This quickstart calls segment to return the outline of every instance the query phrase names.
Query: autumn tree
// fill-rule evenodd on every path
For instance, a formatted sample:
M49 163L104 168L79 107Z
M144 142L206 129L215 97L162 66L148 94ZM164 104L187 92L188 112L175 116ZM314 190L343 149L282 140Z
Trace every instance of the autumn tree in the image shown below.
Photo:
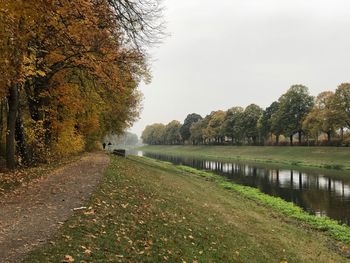
M339 126L341 122L341 115L337 114L334 110L334 98L335 100L334 92L326 91L321 93L316 97L315 104L312 110L308 113L303 122L303 129L317 138L321 132L327 134L327 140L330 144L332 135L336 130Z
M152 144L152 136L153 130L151 125L147 125L143 131L141 137L143 143L148 144Z
M281 132L277 128L279 127L273 126L273 115L277 112L279 107L279 103L276 101L264 110L258 122L258 127L261 134L262 138L266 139L269 135L270 136L272 141L272 135L274 134L276 138L276 144L278 144L279 140L279 136Z
M313 97L309 95L308 88L302 85L293 85L288 91L279 98L279 106L278 111L274 114L273 119L273 124L272 124L275 128L277 127L282 129L284 135L290 138L290 144L293 145L293 138L294 134L298 133L299 143L301 142L303 133L302 124L303 119L312 108L314 103Z
M340 123L339 124L339 128L341 128L341 139L343 139L343 128L345 127L349 129L350 129L350 83L341 83L343 84L339 85L335 92L334 99L332 107L334 114L338 116L339 118Z
M191 137L190 135L190 140L191 140L193 145L198 144L203 144L204 142L204 134L203 132L207 125L206 121L203 119L201 119L191 125L190 129Z
M143 132L141 137L144 143L154 145L160 145L165 143L165 125L161 124L151 124L153 125L148 125Z
M244 110L242 107L233 107L226 111L226 112L222 128L224 133L227 137L231 138L231 143L234 144L234 143L239 144L242 137L243 131L243 127L241 126L242 122L240 121L242 117Z
M158 21L161 9L157 1L104 1L83 0L73 1L63 0L58 2L45 0L31 1L4 1L0 3L0 24L5 29L0 35L0 55L4 62L0 69L3 77L0 83L0 93L7 97L8 106L7 123L7 155L8 167L13 168L15 164L15 142L19 145L22 160L31 151L35 160L44 160L49 156L61 156L87 149L108 132L120 133L137 119L141 96L137 88L140 80L150 80L144 49L145 45L153 43L161 35L161 25ZM32 148L29 152L28 145Z
M210 115L206 117L208 122L207 126L204 130L204 137L210 142L221 143L223 142L224 132L222 128L225 118L225 112L220 110L218 111L212 111Z
M263 111L258 105L254 104L250 104L250 105L246 107L246 108L242 114L240 120L241 124L240 124L248 141L255 145L257 144L257 139L258 141L259 135L258 122L263 112Z
M189 140L191 136L190 127L191 129L192 124L197 122L203 118L198 114L194 113L187 115L186 119L185 119L183 124L180 129L181 136L184 142Z
M181 143L182 139L180 131L182 125L181 124L179 121L173 120L165 126L164 136L165 138L166 143L172 145Z
M46 21L46 15L50 13L50 4L45 1L19 1L4 1L0 3L0 25L3 30L0 36L0 48L2 61L1 70L3 81L1 81L0 94L6 96L8 107L7 122L6 145L6 155L7 167L11 169L15 168L16 164L15 155L15 148L16 126L17 128L17 138L21 138L20 146L21 152L25 151L24 136L20 135L19 129L23 127L20 121L21 119L18 112L20 93L26 80L36 75L41 74L41 72L35 70L32 65L30 55L31 42L36 33L42 33L41 24Z

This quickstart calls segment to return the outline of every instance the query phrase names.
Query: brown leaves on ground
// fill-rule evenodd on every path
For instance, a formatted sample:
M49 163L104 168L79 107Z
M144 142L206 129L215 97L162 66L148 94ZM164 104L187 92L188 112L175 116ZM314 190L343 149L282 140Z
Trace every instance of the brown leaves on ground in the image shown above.
M64 158L61 160L54 163L46 164L42 164L36 167L24 168L18 170L12 171L7 170L0 166L1 173L0 171L0 196L5 196L9 194L20 194L20 191L16 191L21 187L26 187L32 185L34 186L44 180L46 175L50 174L53 170L76 161L79 159L79 156L74 156L76 157ZM3 200L7 198L2 198Z
M73 257L69 255L65 255L64 260L63 258L62 263L71 263L75 261Z

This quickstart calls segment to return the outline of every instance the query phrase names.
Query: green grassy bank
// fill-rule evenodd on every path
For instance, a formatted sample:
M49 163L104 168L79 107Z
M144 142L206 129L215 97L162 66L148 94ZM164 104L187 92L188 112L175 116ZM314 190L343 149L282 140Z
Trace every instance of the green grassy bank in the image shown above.
M350 170L350 148L340 147L278 147L232 146L145 146L140 148L140 150L150 152L200 158L202 159L221 160L236 160L285 165L290 166L295 166L332 169L341 170Z
M176 167L170 164L142 158L132 157L131 159L113 158L100 187L90 200L87 210L78 212L67 222L53 240L30 255L24 262L60 262L64 260L78 262L249 262L347 262L346 258L339 254L348 252L348 246L336 241L324 232L315 230L309 223L289 216L251 194L246 195L212 175L186 167Z

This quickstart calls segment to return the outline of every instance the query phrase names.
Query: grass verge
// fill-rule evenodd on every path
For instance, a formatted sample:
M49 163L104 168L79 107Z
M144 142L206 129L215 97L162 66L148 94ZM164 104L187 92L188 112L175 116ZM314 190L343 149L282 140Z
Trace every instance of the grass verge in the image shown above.
M286 217L276 209L262 205L255 198L243 196L239 191L225 191L223 187L230 188L214 175L186 167L179 167L166 163L144 158L132 157L131 159L113 158L101 185L89 202L87 210L77 212L70 220L66 222L60 232L46 245L31 253L24 262L73 262L110 262L284 262L347 262L346 258L339 255L331 248L338 247L338 251L345 250L346 246L331 239L323 233L315 230L297 220Z

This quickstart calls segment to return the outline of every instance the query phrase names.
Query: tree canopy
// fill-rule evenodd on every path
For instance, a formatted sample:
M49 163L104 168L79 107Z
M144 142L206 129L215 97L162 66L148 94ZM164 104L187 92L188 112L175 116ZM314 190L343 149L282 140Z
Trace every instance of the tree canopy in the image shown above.
M54 156L63 156L95 147L96 143L107 133L121 133L135 121L138 117L142 97L137 88L141 80L148 82L150 77L145 50L146 46L160 39L162 33L161 8L158 0L142 0L134 1L104 0L100 1L88 0L71 1L67 0L56 1L38 0L0 1L0 27L5 30L0 31L0 57L2 62L0 66L0 85L1 109L6 109L1 120L1 132L6 131L6 150L7 164L9 168L15 168L17 152L22 162L46 161Z
M181 127L180 130L181 136L184 141L188 141L190 139L191 135L190 129L193 123L194 123L202 119L202 118L199 114L193 113L191 114L189 114L184 121L184 123Z
M290 137L291 144L293 144L293 135L297 133L299 134L299 141L301 141L301 136L303 132L302 125L303 118L310 112L313 106L313 97L309 93L308 88L302 85L293 85L288 91L279 98L279 106L277 111L274 115L273 121L273 125L276 129L277 126L281 127L281 131L285 136Z

